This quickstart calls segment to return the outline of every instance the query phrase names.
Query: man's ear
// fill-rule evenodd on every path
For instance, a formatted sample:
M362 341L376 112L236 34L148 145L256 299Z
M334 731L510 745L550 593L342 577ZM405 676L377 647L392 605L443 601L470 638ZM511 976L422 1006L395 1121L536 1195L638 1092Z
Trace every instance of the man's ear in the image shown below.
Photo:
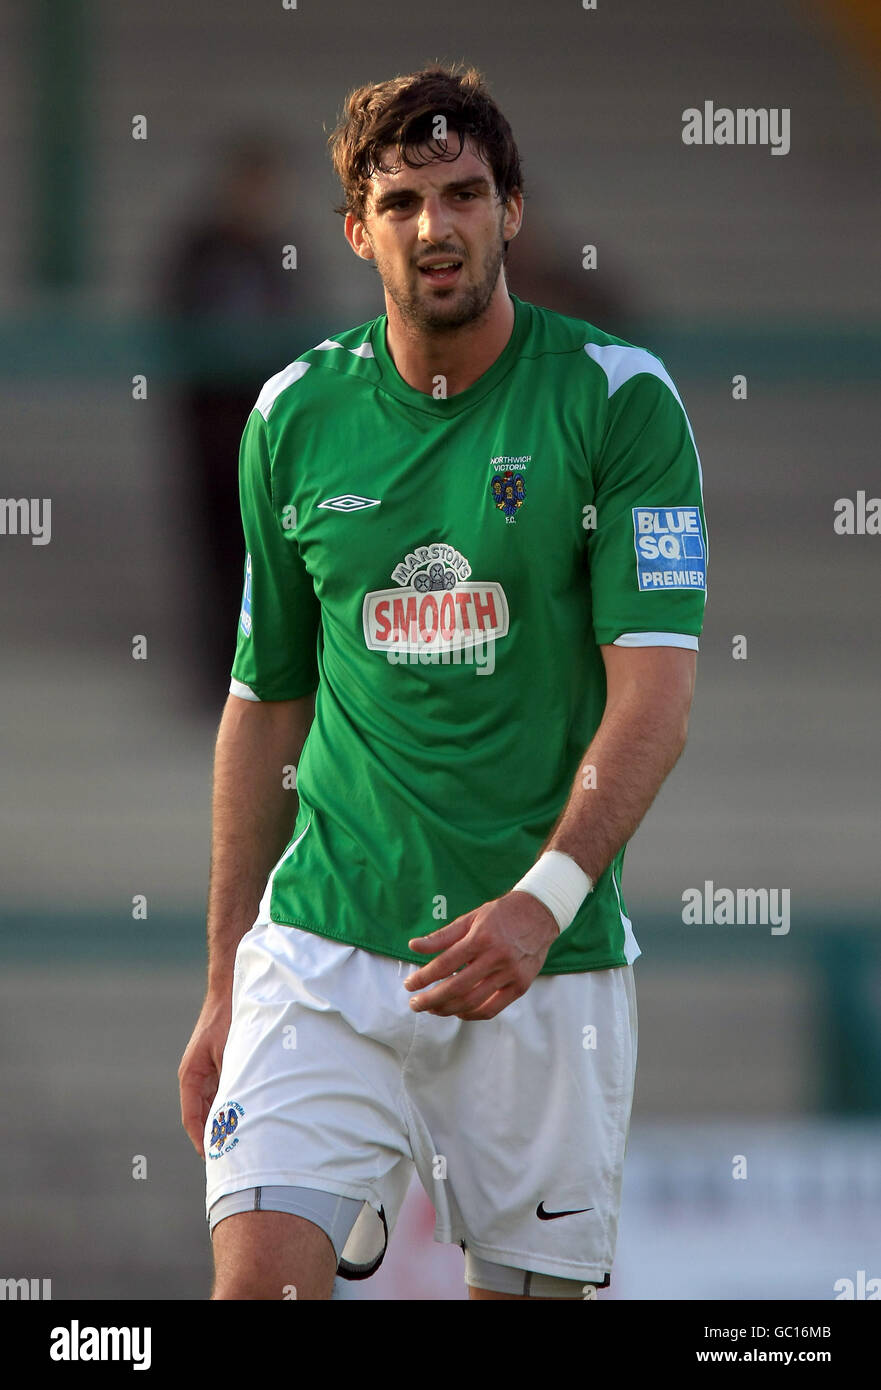
M505 239L509 242L517 236L522 226L524 210L524 200L519 190L515 190L505 207L503 218L503 230Z
M364 222L350 213L346 215L344 226L346 238L356 255L363 259L374 260L375 256L371 238Z

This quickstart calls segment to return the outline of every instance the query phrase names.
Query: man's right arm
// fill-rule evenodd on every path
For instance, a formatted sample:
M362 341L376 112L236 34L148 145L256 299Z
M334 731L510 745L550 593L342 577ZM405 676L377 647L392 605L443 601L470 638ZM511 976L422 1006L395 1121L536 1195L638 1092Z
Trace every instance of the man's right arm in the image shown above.
M286 767L297 766L314 714L314 695L290 701L249 701L230 694L221 720L215 750L211 861L208 908L208 993L229 993L238 942L254 923L268 877L290 840L298 810L297 792L284 786Z
M179 1068L182 1123L197 1151L203 1156L202 1137L209 1106L214 1097L230 1022L233 971L238 943L254 922L269 874L290 840L298 810L297 792L285 787L285 768L297 764L314 715L314 693L300 699L280 701L252 701L229 695L220 724L215 751L211 859L208 911L208 985L202 1011Z

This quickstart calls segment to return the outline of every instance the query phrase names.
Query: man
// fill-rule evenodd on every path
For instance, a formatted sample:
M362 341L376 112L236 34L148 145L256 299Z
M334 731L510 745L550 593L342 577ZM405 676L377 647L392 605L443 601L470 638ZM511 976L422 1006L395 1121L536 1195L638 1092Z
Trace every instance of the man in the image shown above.
M172 331L195 345L195 359L176 389L176 423L181 439L181 503L187 514L192 571L179 586L179 625L192 656L189 672L195 698L216 710L222 689L217 677L228 678L229 660L225 616L240 594L239 562L241 537L234 463L241 423L253 405L255 387L276 364L271 347L260 346L256 331L309 310L301 281L294 293L294 280L283 267L279 252L280 190L286 167L283 149L257 131L235 136L221 153L213 196L198 188L192 211L177 236L162 270L161 307L170 316ZM226 322L222 340L217 324ZM249 333L256 342L248 351Z
M437 1210L436 1239L462 1245L470 1298L587 1298L610 1282L636 1062L635 942L620 890L624 847L684 747L704 605L706 544L699 463L685 410L661 362L643 349L509 295L502 262L523 217L522 177L512 133L475 72L436 67L353 92L330 146L345 193L345 234L356 255L375 264L385 291L386 315L318 345L265 384L244 430L239 474L248 559L230 695L217 738L209 925L209 993L180 1069L183 1125L206 1160L217 1299L330 1298L335 1274L364 1278L378 1267L415 1167ZM289 796L295 766L299 805Z

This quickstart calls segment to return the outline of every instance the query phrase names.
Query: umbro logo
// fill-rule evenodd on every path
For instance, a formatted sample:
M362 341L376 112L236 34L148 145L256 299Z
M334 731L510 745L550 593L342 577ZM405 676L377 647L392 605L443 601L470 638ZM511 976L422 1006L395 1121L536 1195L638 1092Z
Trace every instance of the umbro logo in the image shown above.
M372 499L357 495L345 494L324 501L318 505L319 507L344 512L348 512L380 505L381 499Z
M595 1210L593 1208L566 1210L551 1212L547 1212L544 1208L543 1202L540 1202L536 1209L536 1214L539 1219L544 1221L556 1219L565 1216Z

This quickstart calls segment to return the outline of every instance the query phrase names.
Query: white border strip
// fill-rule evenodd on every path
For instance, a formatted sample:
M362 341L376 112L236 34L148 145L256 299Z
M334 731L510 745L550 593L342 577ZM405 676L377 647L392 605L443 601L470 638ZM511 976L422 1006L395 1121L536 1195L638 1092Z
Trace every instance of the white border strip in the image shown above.
M611 644L629 648L636 648L656 646L676 647L695 651L699 650L698 638L692 635L664 632L637 632L620 634Z
M284 862L293 854L312 824L312 812L306 826L300 834L286 849L270 873L267 882L258 910L258 921L271 922L270 905L274 878Z
M235 695L240 699L256 702L261 702L259 697L245 684L232 677L228 693Z
M624 947L627 964L631 966L642 953L634 935L631 921L625 914L622 907L620 894L613 864L612 871L612 878L619 909L619 913L624 931L625 940Z

